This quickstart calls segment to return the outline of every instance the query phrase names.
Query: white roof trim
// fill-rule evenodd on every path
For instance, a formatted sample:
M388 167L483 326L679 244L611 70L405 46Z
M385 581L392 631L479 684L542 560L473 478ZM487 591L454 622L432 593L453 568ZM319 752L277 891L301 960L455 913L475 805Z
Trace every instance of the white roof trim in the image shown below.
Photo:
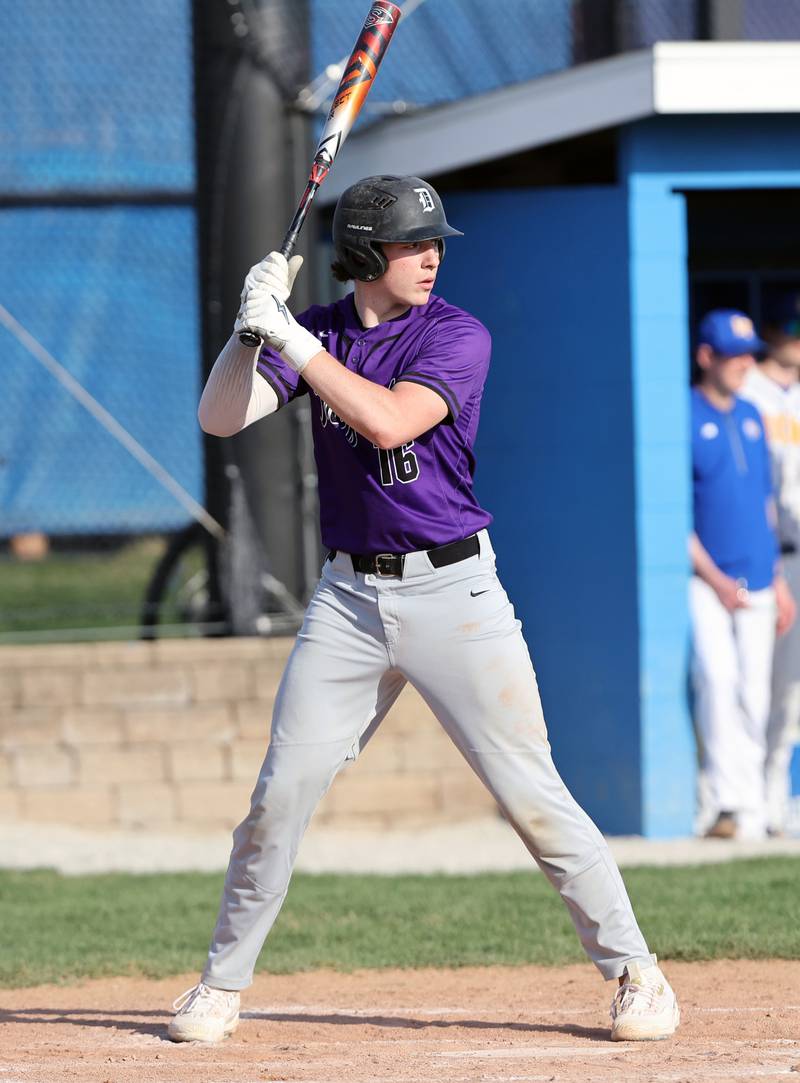
M321 203L332 203L346 187L361 177L379 172L431 176L656 114L800 112L800 42L772 43L746 42L725 43L665 42L651 48L596 62L412 114L386 120L351 136L340 152L334 169L317 197Z
M749 113L800 112L800 42L763 43L759 42L703 43L659 43L654 48L654 112L667 114L706 113Z

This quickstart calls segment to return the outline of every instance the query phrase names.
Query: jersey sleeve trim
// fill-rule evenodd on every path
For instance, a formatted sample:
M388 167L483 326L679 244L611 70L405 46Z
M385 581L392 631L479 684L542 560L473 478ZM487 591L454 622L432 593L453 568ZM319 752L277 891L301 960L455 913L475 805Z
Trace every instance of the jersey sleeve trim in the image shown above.
M257 361L257 370L260 374L272 388L278 399L279 408L291 401L294 391L288 383L283 378L279 371L263 360Z
M453 391L445 382L432 377L425 373L409 371L402 373L397 382L412 382L422 385L435 392L442 398L447 406L452 421L456 420L460 412L460 407Z

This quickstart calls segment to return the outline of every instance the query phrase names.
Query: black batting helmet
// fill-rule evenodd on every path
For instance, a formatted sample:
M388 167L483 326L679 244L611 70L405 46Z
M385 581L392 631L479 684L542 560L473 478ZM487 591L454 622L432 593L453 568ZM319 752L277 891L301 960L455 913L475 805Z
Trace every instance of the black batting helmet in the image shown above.
M432 186L421 178L410 176L379 175L365 178L345 190L337 202L333 222L333 240L337 263L349 277L367 282L376 280L385 273L388 264L381 247L380 242L409 242L435 239L439 240L440 258L444 257L444 237L464 235L448 224L440 197Z

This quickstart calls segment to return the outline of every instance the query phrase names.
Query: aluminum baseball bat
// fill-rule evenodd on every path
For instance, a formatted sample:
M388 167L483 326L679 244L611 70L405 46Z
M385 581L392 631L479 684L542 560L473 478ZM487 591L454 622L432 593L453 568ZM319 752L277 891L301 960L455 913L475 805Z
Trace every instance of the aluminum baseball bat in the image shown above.
M348 61L332 103L323 132L316 150L307 184L288 230L280 247L280 252L288 259L292 252L316 192L327 176L342 145L350 132L371 87L401 15L400 9L388 0L377 0L371 4L369 13ZM253 329L244 329L239 334L240 341L249 348L261 345L261 336Z

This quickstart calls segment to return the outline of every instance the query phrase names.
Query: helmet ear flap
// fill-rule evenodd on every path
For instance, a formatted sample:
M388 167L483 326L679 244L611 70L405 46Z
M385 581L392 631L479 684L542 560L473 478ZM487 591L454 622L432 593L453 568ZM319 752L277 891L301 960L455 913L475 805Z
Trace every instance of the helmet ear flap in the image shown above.
M386 271L388 267L388 262L383 251L382 245L376 242L369 242L368 247L369 256L367 257L364 277L361 279L364 281L374 281L381 277Z
M351 278L369 283L381 277L387 269L388 262L383 252L382 246L376 242L367 242L357 247L351 244L346 244L336 249L336 256Z

